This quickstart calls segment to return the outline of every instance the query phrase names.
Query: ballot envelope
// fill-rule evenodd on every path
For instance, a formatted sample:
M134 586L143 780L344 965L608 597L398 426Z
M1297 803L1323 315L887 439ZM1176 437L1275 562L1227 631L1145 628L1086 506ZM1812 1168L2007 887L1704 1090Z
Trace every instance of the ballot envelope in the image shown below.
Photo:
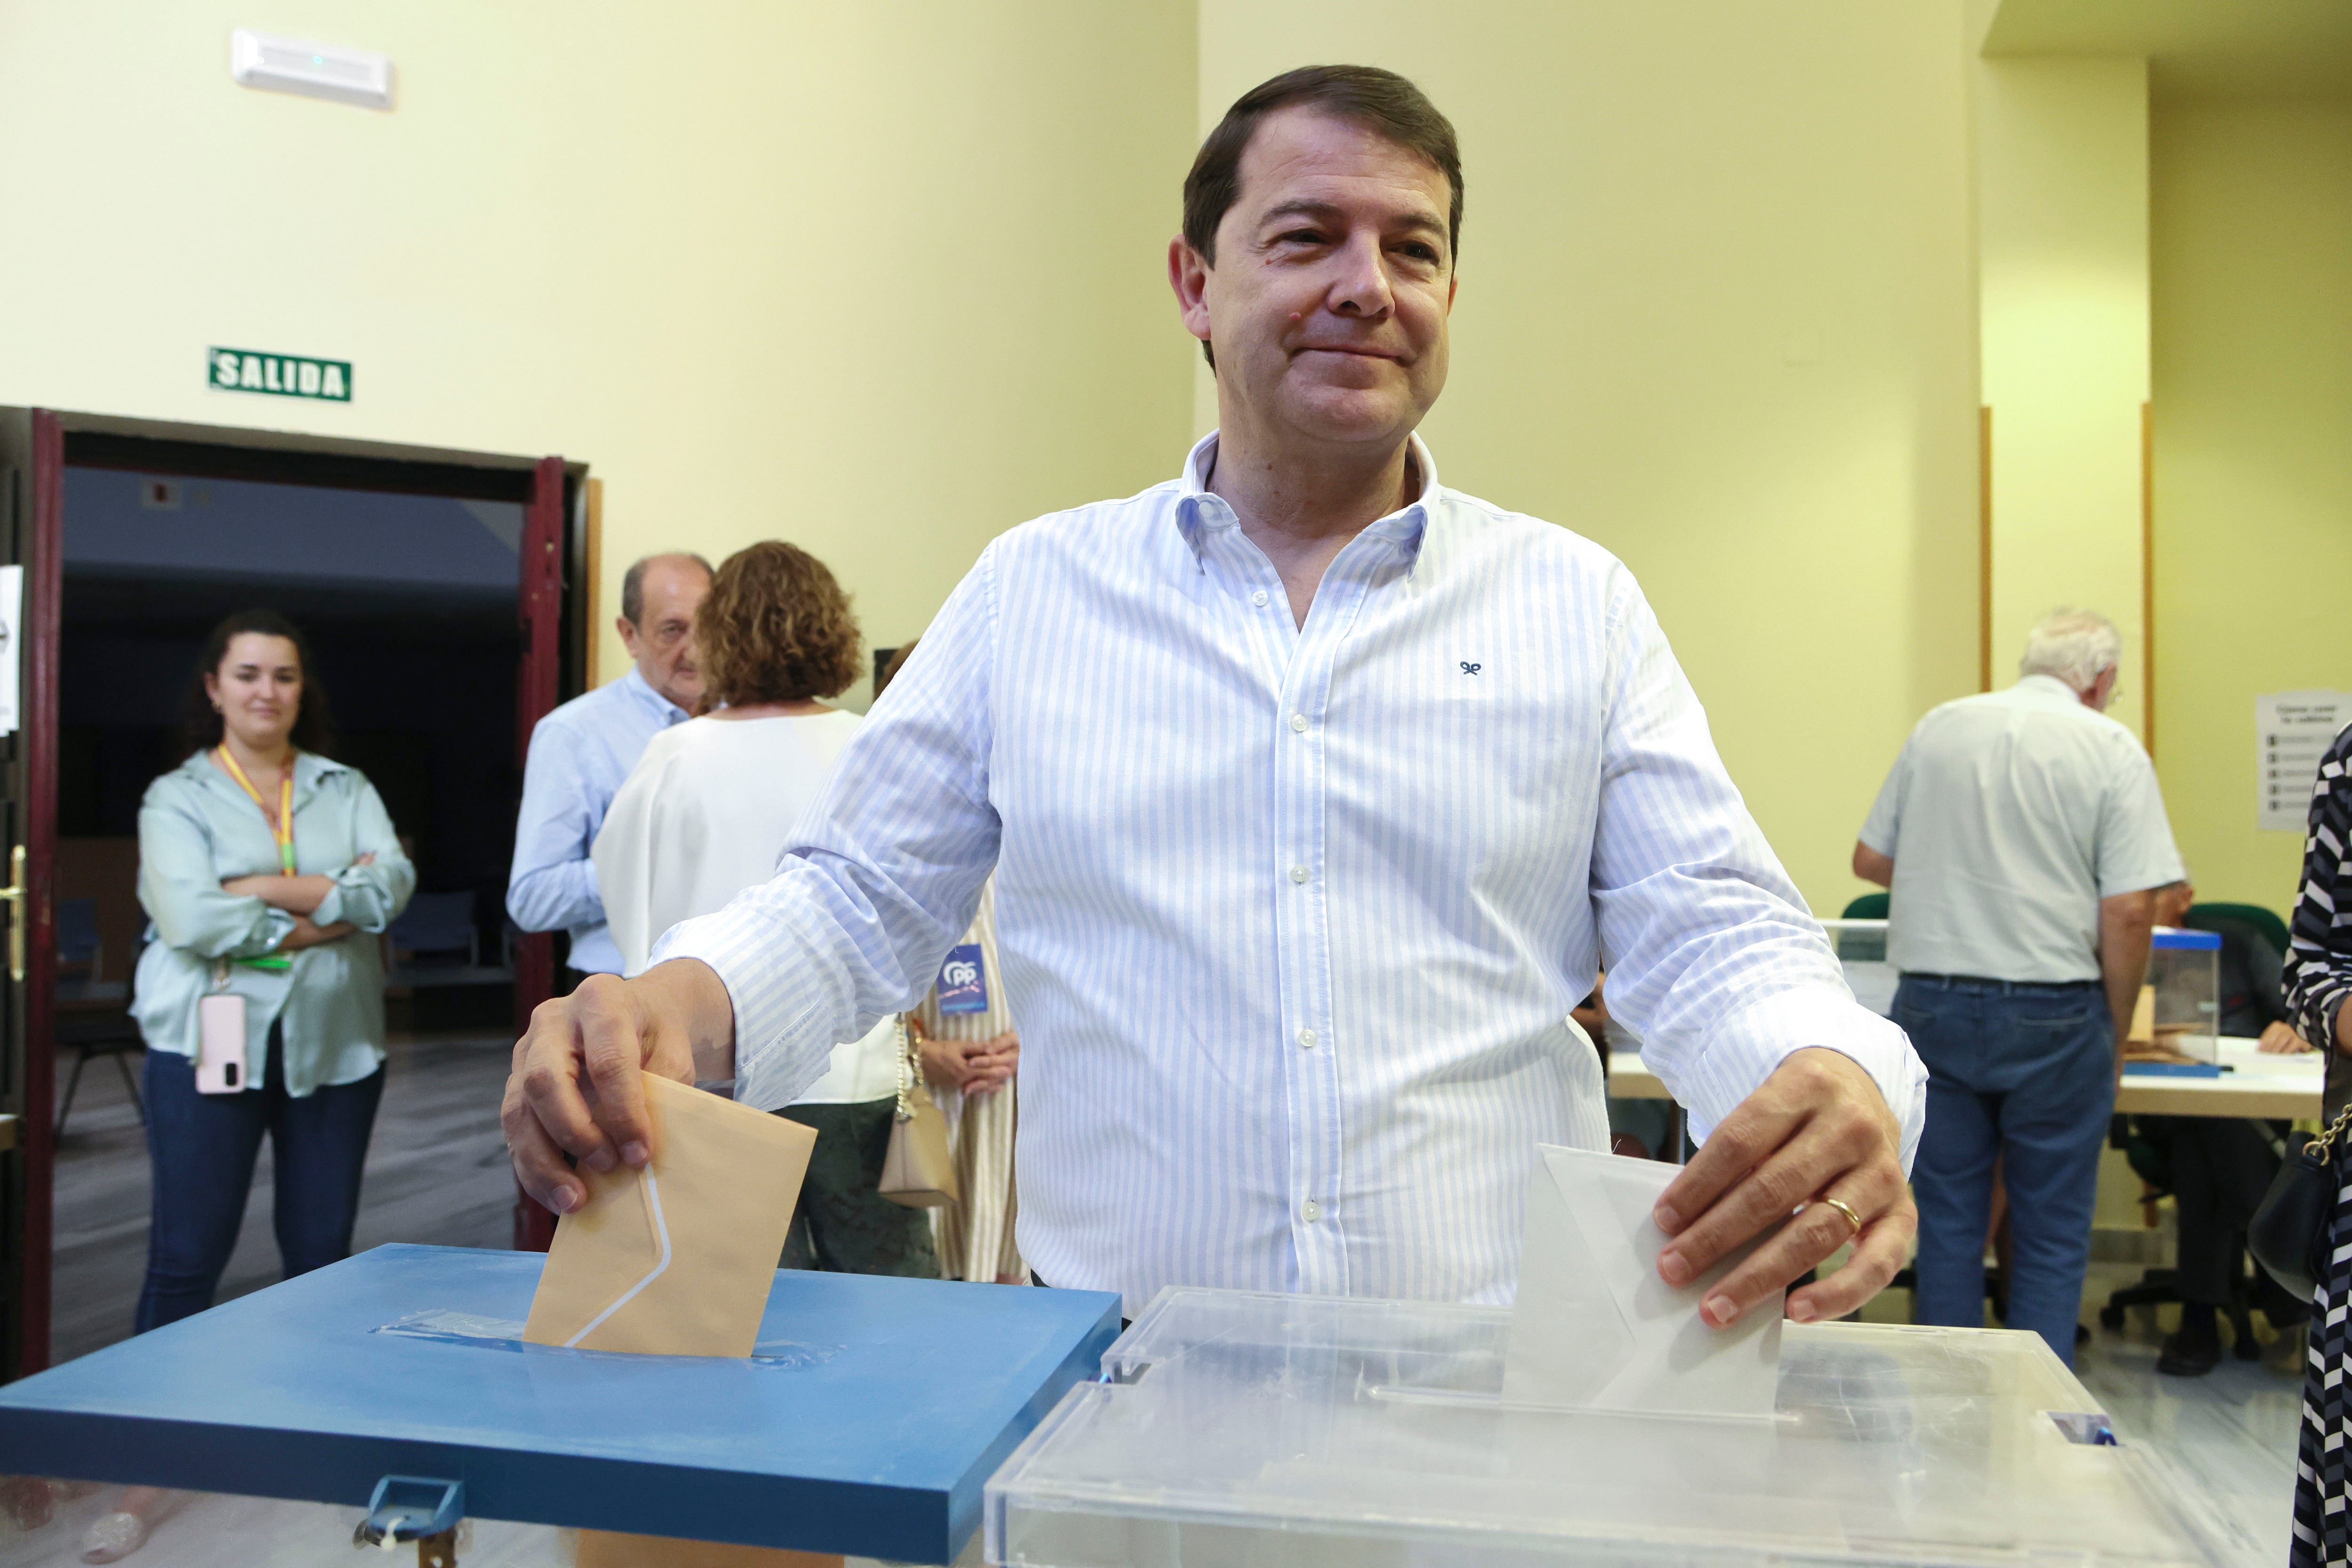
M951 1562L978 1525L983 1480L1067 1388L1092 1375L1120 1325L1116 1294L794 1271L778 1273L751 1356L655 1355L524 1342L521 1334L543 1260L539 1254L389 1245L0 1388L0 1475L61 1479L0 1483L0 1567L79 1561L79 1533L117 1493L72 1483L119 1482L185 1489L128 1568L457 1560L468 1568L563 1568L574 1559L567 1527L925 1563ZM373 1510L400 1557L351 1551Z
M1973 1567L2040 1563L2146 1568L2259 1561L2263 1555L2229 1521L2205 1513L2158 1454L2116 1436L2086 1391L2033 1333L1853 1324L1785 1325L1773 1409L1733 1419L1513 1403L1504 1389L1513 1314L1499 1308L1186 1289L1163 1290L1104 1359L1104 1380L1077 1385L987 1484L988 1561L1023 1568L1535 1568L1567 1563L1750 1568L1797 1563Z

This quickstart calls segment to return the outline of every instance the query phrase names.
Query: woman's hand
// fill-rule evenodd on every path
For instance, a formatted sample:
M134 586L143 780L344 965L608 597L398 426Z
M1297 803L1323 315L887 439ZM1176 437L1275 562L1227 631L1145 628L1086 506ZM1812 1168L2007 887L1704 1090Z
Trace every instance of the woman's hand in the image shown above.
M336 941L352 933L356 928L351 921L338 921L325 927L318 926L306 916L297 914L294 927L279 943L276 951L282 952L290 952Z
M322 875L292 877L272 874L242 877L223 881L223 890L236 896L257 898L268 906L299 916L307 916L313 912L336 887L333 878Z
M984 1041L950 1041L920 1037L918 1042L926 1082L936 1089L950 1089L977 1097L995 1090L1010 1081L1017 1068L1019 1047L1017 1034L1011 1031Z
M2258 1051L2268 1054L2298 1054L2311 1052L2315 1048L2284 1021L2273 1021L2265 1026L2258 1041Z

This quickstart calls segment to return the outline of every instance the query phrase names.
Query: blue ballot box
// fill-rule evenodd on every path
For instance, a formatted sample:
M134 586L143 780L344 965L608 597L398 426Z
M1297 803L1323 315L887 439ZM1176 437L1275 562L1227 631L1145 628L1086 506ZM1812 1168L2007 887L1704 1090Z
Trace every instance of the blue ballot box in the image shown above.
M794 1271L779 1273L751 1360L617 1354L520 1343L542 1258L528 1254L390 1245L0 1389L0 1472L364 1506L387 1477L459 1486L466 1516L935 1563L950 1562L977 1526L984 1480L1070 1387L1093 1376L1120 1326L1117 1295Z

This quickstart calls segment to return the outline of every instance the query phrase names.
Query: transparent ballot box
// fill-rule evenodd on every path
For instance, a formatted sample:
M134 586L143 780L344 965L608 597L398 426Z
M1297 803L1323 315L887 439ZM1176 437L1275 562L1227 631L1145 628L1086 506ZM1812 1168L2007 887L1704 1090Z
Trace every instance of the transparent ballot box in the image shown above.
M2143 1020L2136 1018L2132 1036L2202 1064L2219 1060L2219 962L2222 939L2216 932L2158 927L2153 936L2142 1008L2149 1008L2147 1030L2137 1026Z
M1104 1358L1106 1381L1076 1387L987 1485L986 1544L991 1563L1035 1568L1525 1568L1556 1564L1747 1564L2162 1565L2246 1561L2261 1553L2229 1525L2195 1513L2160 1458L2135 1445L2119 1446L2085 1390L2033 1333L1837 1323L1785 1328L1776 1415L1738 1419L1654 1416L1504 1405L1500 1397L1509 1310L1198 1290L1164 1291Z

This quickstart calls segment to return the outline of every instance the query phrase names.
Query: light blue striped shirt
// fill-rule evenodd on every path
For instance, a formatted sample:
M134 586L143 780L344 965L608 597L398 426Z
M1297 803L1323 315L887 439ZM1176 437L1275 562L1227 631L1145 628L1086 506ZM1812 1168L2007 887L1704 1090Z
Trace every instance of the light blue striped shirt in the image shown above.
M592 849L612 802L654 736L688 718L685 711L655 690L634 665L620 678L561 705L537 721L528 750L507 904L509 915L524 931L568 931L570 968L588 973L623 973L623 958L608 929Z
M1899 1029L1854 1004L1826 941L1742 805L1648 605L1622 563L1574 533L1444 489L1417 440L1423 494L1342 548L1298 628L1276 570L1201 480L1214 460L1212 436L1174 483L1023 524L989 545L842 757L772 881L672 931L654 958L699 957L726 982L736 1014L739 1099L778 1107L824 1069L830 1047L923 994L994 869L1003 977L1021 1035L1018 1247L1049 1283L1122 1290L1131 1313L1167 1284L1499 1303L1515 1290L1523 1191L1538 1141L1604 1148L1605 1110L1595 1053L1564 1019L1606 960L1611 1009L1645 1040L1644 1058L1707 1130L1798 1047L1832 1047L1869 1069L1902 1119L1906 1167L1924 1116L1925 1073Z

